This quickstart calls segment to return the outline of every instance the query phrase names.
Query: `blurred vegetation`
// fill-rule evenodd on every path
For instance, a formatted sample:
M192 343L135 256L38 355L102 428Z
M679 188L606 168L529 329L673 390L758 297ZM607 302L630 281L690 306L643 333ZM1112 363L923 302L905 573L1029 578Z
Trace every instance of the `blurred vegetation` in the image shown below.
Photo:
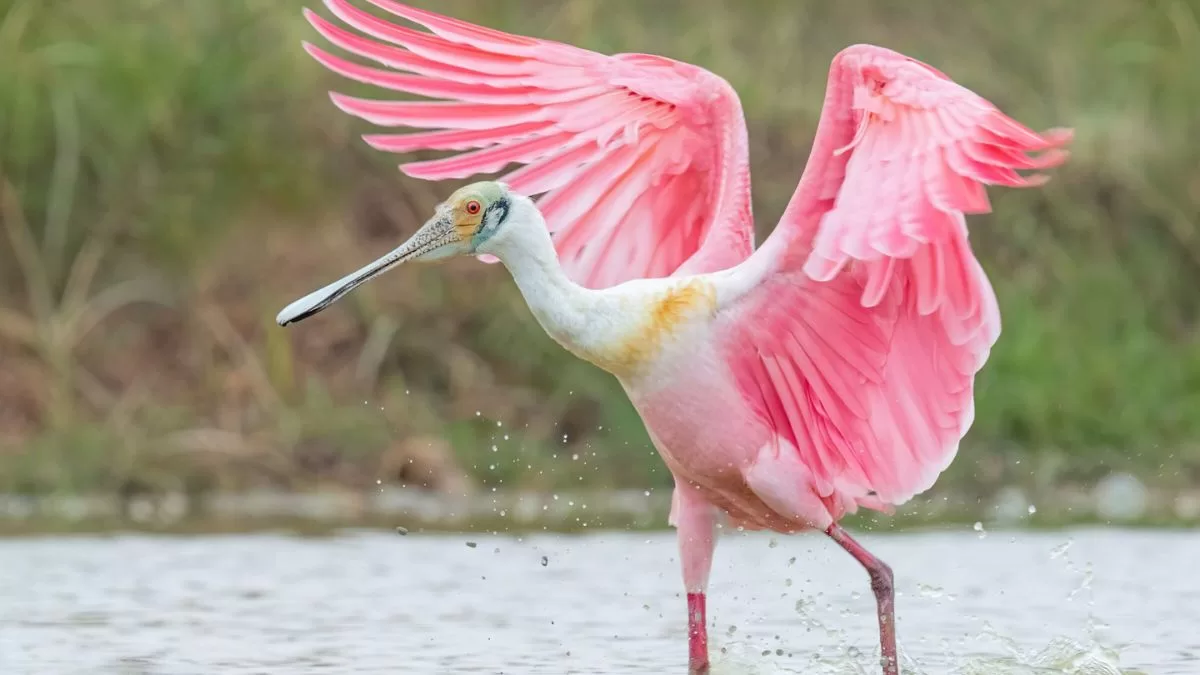
M377 480L443 484L462 469L487 486L660 485L668 482L635 414L613 379L560 350L538 330L502 268L468 261L396 273L294 330L278 330L271 321L280 306L397 243L452 186L409 181L393 169L396 158L369 152L355 136L365 130L330 105L325 90L362 91L325 73L298 48L300 39L319 40L301 19L298 0L113 0L102 4L59 0L0 0L0 250L0 491L61 492L272 485L297 488L329 482L368 486ZM931 63L1033 127L1074 126L1073 159L1044 190L993 192L995 214L972 220L973 243L998 289L1005 331L980 379L976 423L945 482L981 491L1010 479L1086 480L1118 468L1164 483L1200 478L1200 161L1200 4L1194 0L1076 3L1021 0L1010 3L861 0L678 0L649 3L632 0L446 0L413 3L488 25L610 52L649 51L700 64L726 77L741 94L749 122L760 236L773 227L806 162L832 55L852 42L880 43Z

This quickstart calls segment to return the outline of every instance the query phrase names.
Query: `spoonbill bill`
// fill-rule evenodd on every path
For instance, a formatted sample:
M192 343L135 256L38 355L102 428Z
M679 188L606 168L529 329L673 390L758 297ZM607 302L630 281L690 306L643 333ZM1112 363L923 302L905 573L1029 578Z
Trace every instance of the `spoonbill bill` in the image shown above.
M616 376L629 396L675 481L669 523L677 529L689 629L689 673L708 673L706 597L718 523L755 530L824 532L866 569L877 604L883 673L898 675L892 570L838 524L860 507L887 512L930 487L952 459L973 418L973 381L1000 332L999 308L991 283L969 247L965 215L990 211L985 185L1024 187L1044 184L1045 174L1023 174L1063 163L1070 130L1032 131L931 66L880 46L850 45L834 57L810 159L775 231L755 248L746 126L738 96L724 79L695 65L648 54L604 55L570 45L501 32L388 0L369 1L398 20L387 20L342 0L324 0L330 12L354 32L306 10L307 21L331 44L385 67L366 66L305 43L307 52L330 71L373 86L437 100L377 100L330 94L338 108L381 127L407 127L422 131L363 136L380 151L449 150L455 155L400 165L406 175L433 181L512 171L456 190L409 240L371 264L288 305L276 318L280 326L301 321L397 264L467 255L505 264L539 325L564 348Z

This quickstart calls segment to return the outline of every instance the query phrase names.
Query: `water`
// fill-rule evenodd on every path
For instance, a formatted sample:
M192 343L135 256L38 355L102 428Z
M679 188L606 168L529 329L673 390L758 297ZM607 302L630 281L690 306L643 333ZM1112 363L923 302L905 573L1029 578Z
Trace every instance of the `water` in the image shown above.
M672 534L598 533L586 536L407 535L371 532L315 540L276 535L205 537L70 537L0 541L0 673L11 674L417 673L604 674L685 672L685 618ZM1009 533L966 529L960 532L862 536L864 542L895 568L898 587L898 628L908 673L991 675L1031 673L1194 675L1200 672L1200 532L1085 530L1050 533ZM818 535L787 537L732 533L719 542L710 595L710 627L717 674L768 673L877 674L873 606L866 577L850 558Z

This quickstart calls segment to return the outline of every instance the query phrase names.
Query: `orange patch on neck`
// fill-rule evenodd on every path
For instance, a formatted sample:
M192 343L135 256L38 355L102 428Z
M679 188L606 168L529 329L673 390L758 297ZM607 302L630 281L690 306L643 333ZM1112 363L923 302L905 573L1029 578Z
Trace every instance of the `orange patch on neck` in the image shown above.
M650 301L644 320L621 340L598 355L592 362L617 376L633 374L649 363L670 339L691 320L700 315L712 316L716 308L716 293L711 283L701 280L694 280L674 286Z

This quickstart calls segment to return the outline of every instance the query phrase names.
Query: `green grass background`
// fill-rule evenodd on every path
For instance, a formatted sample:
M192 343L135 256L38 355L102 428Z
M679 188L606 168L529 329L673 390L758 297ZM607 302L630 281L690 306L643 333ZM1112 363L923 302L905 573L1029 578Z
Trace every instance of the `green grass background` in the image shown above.
M455 464L487 486L662 485L669 480L613 379L561 351L538 330L502 269L466 261L388 276L297 330L277 330L271 320L282 304L393 246L454 186L411 182L356 139L366 128L332 108L326 90L364 91L329 76L302 53L300 39L316 40L294 0L0 0L0 456L0 490L52 493L146 489L188 489L432 481ZM973 245L997 287L1005 331L979 381L976 423L944 483L980 493L1005 482L1087 481L1123 469L1160 484L1192 484L1200 477L1200 113L1200 4L1194 0L1065 2L1045 1L669 0L452 0L415 3L492 26L609 52L653 52L700 64L726 77L742 96L751 132L755 203L761 238L773 227L806 162L832 55L851 42L875 42L928 61L1032 127L1071 126L1077 130L1072 159L1044 190L992 192L995 213L971 220Z

